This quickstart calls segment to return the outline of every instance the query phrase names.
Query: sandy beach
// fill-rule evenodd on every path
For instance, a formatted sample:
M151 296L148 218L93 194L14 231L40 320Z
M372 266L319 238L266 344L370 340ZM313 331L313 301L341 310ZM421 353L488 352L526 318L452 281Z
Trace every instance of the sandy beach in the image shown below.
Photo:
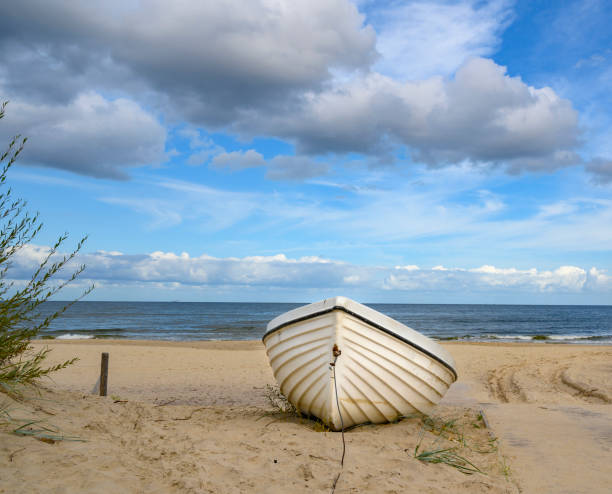
M324 431L320 425L302 418L274 412L266 395L274 380L260 341L212 342L169 342L92 340L58 341L36 341L35 347L48 346L50 364L77 356L81 360L45 381L41 394L31 393L20 403L0 394L0 402L14 419L41 420L29 427L46 427L83 441L47 442L7 433L12 425L4 423L0 436L0 493L184 493L247 493L328 492L340 469L341 434ZM445 343L458 365L459 378L428 421L416 416L394 424L362 426L346 432L346 459L336 493L378 492L383 493L609 493L612 481L612 347L544 344L487 344ZM426 464L413 457L416 445L423 449L451 446L483 472L467 475L447 464ZM101 351L110 353L108 397L91 395L99 373Z

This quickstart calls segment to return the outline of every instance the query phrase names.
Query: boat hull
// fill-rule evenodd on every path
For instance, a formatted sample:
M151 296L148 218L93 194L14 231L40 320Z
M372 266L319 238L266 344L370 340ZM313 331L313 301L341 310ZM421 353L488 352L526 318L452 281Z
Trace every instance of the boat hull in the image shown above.
M430 349L438 344L430 340L429 349L413 344L408 340L340 305L333 307L322 313L317 313L290 321L265 335L264 342L272 370L283 394L301 413L317 417L334 430L364 423L384 423L415 413L428 414L456 379L456 373L449 361L437 357ZM334 345L338 351L334 357Z

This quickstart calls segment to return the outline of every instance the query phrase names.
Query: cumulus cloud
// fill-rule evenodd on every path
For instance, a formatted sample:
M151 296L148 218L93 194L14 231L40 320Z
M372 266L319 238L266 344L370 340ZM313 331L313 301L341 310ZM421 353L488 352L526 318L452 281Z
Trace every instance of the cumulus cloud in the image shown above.
M245 112L274 113L285 108L304 91L320 89L331 78L333 70L367 70L376 57L374 30L363 23L364 17L348 0L269 0L217 2L186 1L173 5L157 0L126 4L118 1L84 5L67 1L50 3L37 0L26 0L11 6L0 4L0 91L5 98L22 101L27 115L14 128L36 142L24 156L30 162L100 177L124 178L126 174L120 169L125 165L159 163L166 133L140 108L154 108L170 120L186 121L210 128L218 128L236 123ZM288 179L319 174L322 165L303 167L290 156L270 165L269 177ZM111 113L105 118L102 111L89 111L93 92L119 96L105 111ZM203 164L220 151L212 145L192 153L186 161L192 165ZM46 123L48 130L34 124L38 120ZM83 160L85 148L89 150L89 160ZM15 115L24 109L14 104ZM133 149L128 153L126 143Z
M295 259L291 259L282 254L270 256L253 256L241 258L216 258L204 254L198 257L192 257L185 253L178 254L158 251L150 254L134 255L126 255L116 252L99 251L95 253L80 255L76 262L87 264L86 275L88 279L115 282L179 283L185 285L249 285L292 286L296 284L303 287L316 286L342 286L344 278L352 268L344 264L312 256ZM27 276L49 250L46 246L28 245L19 252L8 276L14 279Z
M374 72L340 87L307 96L299 118L268 120L271 132L294 138L300 152L314 154L332 152L340 153L355 152L374 154L402 144L412 151L414 159L436 166L468 160L483 163L507 163L515 170L526 168L546 170L577 163L579 159L572 150L576 146L578 137L577 114L569 101L561 98L550 88L537 89L524 83L519 77L510 77L504 68L487 59L475 58L465 63L452 79L433 77L423 81L401 83Z
M585 291L612 292L612 277L600 269L593 267L588 270L574 266L562 266L553 270L502 268L486 265L476 268L420 268L416 266L377 267L356 265L313 256L289 259L286 255L234 257L219 258L205 255L193 257L186 253L177 254L159 251L148 254L130 255L114 252L99 251L94 253L80 255L75 262L87 264L86 277L91 280L112 283L175 283L180 285L225 286L247 286L338 289L359 285L375 290L399 291L474 292L494 291L505 292L577 293ZM15 261L7 276L15 280L25 279L49 250L48 246L26 245L15 257Z
M32 104L19 100L11 102L2 125L3 133L10 135L19 133L30 138L20 159L20 163L59 168L81 174L104 178L126 178L125 167L158 164L165 160L166 129L149 113L132 101L123 98L108 100L96 93L91 92L81 94L68 105L44 104Z
M385 278L384 287L389 290L416 290L420 289L445 291L460 290L476 291L489 290L519 290L529 292L580 292L597 282L599 274L600 283L599 288L612 289L612 282L595 268L589 271L573 266L562 266L554 270L539 270L535 268L524 270L513 268L499 268L489 265L484 265L477 268L445 268L439 265L429 270L412 270L408 273L397 268Z
M589 287L595 290L602 288L604 289L612 287L612 277L603 270L593 267L589 269L588 274L587 282Z
M375 58L375 35L373 29L363 25L363 18L354 5L345 0L232 0L221 3L214 1L186 1L176 4L155 0L133 3L117 1L83 5L68 1L50 3L39 0L25 0L14 5L4 5L0 10L0 44L4 61L19 70L2 70L7 89L43 96L49 87L47 98L55 96L64 101L70 98L65 92L96 83L93 79L101 60L113 75L112 80L102 76L100 83L129 88L138 80L169 97L182 115L202 124L228 124L236 117L236 113L254 106L274 106L274 101L281 104L297 90L312 89L328 79L332 68L349 70L367 68ZM26 78L27 69L37 65L39 69L50 67L47 82L42 77ZM69 88L59 94L55 86L61 85L69 79Z
M324 174L330 167L322 164L321 154L363 153L373 158L371 162L390 162L399 150L407 148L413 159L436 167L466 161L484 164L507 163L509 171L548 170L577 163L578 126L576 114L569 101L558 96L551 88L533 88L483 56L489 54L509 16L508 1L392 4L369 17L380 30L379 39L355 5L347 0L243 0L169 3L156 0L132 3L113 1L87 5L66 1L23 0L15 5L0 5L0 90L32 107L54 108L58 114L74 112L92 92L117 95L128 118L123 130L135 151L116 160L125 163L159 162L161 132L141 114L143 107L156 109L170 121L187 121L193 125L233 132L243 137L268 136L284 138L296 146L298 156L283 156L266 162L269 179L302 179ZM90 169L82 165L82 151L66 157L46 142L39 153L30 153L42 164L100 176L120 176L118 165L106 151ZM96 151L116 147L123 151L122 141L104 137L113 130L90 111L87 119L99 132L71 133L75 119L54 119L59 148L78 135ZM235 167L262 166L256 150L225 153L211 146L190 154L189 164L201 164L218 154L214 165ZM130 125L141 118L148 141ZM418 78L408 78L413 58ZM431 60L445 60L450 66L430 65Z
M534 268L527 270L519 270L515 268L503 269L497 268L493 266L485 265L480 267L468 271L476 274L479 281L487 285L494 286L500 285L509 286L534 286L543 291L558 289L574 291L578 291L584 287L587 278L587 274L585 270L581 268L573 266L562 266L553 271L545 270L540 272Z

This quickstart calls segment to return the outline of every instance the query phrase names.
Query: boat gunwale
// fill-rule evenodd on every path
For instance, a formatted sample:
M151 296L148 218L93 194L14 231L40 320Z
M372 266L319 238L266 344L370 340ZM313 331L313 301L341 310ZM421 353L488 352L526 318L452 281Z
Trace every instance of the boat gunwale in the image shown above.
M438 362L452 372L455 382L458 378L456 370L444 360L428 350L387 328L341 305L335 305L335 306L305 315L282 323L275 327L267 330L261 339L264 344L267 337L283 328L293 324L326 314L336 310L340 310L354 317L413 347Z

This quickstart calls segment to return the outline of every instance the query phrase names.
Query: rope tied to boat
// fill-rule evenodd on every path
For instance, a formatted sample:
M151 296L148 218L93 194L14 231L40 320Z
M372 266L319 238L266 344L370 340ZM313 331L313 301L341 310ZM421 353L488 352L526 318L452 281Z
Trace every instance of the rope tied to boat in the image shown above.
M341 354L341 351L335 343L333 347L333 352L334 360L330 364L330 366L333 371L333 375L335 396L337 408L341 424L341 433L343 449L342 450L341 465L341 469L334 481L332 486L331 493L332 494L334 493L338 481L341 475L343 467L346 449L345 439L344 434L344 426L343 419L340 408L337 388L336 377L336 363L338 358Z

